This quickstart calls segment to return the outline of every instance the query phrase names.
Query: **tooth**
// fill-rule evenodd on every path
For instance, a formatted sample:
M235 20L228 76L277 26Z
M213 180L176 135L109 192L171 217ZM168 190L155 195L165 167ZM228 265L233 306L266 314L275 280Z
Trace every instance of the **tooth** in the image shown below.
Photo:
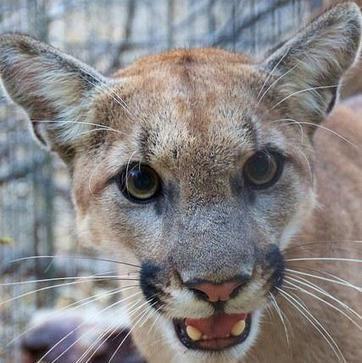
M196 328L192 326L188 325L186 328L187 335L192 339L190 340L196 341L200 340L202 336L202 332L201 332Z
M244 320L241 320L234 324L234 325L231 331L231 335L235 337L238 336L240 336L243 332L245 328L245 324L246 325Z

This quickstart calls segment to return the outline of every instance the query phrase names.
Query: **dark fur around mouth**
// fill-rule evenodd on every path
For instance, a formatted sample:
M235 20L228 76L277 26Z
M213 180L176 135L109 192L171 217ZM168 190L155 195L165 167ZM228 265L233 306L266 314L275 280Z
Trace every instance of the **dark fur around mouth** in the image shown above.
M162 288L160 279L160 275L162 272L161 268L155 264L151 262L147 261L142 264L140 275L140 285L143 293L146 299L154 309L162 311L162 306L164 305L161 298L165 295Z
M285 263L284 258L278 246L272 245L267 253L265 257L265 261L269 270L273 271L272 272L268 280L268 282L271 287L271 292L275 293L278 291L277 288L281 288L284 279L285 267Z

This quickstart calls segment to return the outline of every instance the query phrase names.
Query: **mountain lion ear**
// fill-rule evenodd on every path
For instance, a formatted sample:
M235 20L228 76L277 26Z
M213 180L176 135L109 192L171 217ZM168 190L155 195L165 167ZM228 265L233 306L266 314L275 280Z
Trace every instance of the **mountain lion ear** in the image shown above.
M269 97L273 109L279 108L284 113L298 121L320 122L332 108L338 95L339 84L344 73L354 62L359 54L361 35L361 12L356 4L348 2L334 7L314 21L294 37L285 43L258 66L261 71L267 73L267 80L263 88L260 92L259 99Z
M12 34L0 35L0 72L3 84L10 98L27 112L32 124L35 134L41 142L60 154L65 161L69 161L73 155L75 147L87 133L91 126L85 122L89 106L98 88L105 85L106 79L88 66L65 54L26 35Z

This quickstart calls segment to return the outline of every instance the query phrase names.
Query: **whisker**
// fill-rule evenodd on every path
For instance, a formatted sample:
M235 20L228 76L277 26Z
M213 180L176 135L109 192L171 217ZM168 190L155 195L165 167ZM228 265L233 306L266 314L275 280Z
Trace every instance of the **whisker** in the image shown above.
M277 68L282 62L288 54L290 50L290 48L288 48L285 53L274 66L268 75L263 84L257 95L258 102L257 105L259 105L262 100L274 83L271 84L263 94L262 93L264 89L264 88L272 76L273 76L274 72ZM261 98L260 96L261 94Z
M294 261L318 261L337 262L347 262L362 263L362 259L346 258L325 257L304 257L302 258L295 258L287 259L285 260L289 262Z
M86 281L92 281L96 280L100 281L105 280L109 280L111 278L108 277L104 278L100 278L85 279L80 281L76 281L48 286L30 291L16 296L3 301L0 301L0 306L15 301L24 297L29 296L38 292L45 291L60 287L70 286L82 283ZM127 278L113 278L112 280L123 281L139 281L139 279Z
M127 105L114 91L111 87L111 85L102 80L98 79L99 83L93 82L91 82L89 78L82 77L85 81L94 87L97 91L101 92L105 91L111 94L112 99L131 115L129 116L135 117L130 112ZM89 75L94 79L90 74L86 72ZM111 83L115 85L115 82Z
M301 155L303 155L302 156L306 162L308 169L308 170L310 181L313 185L314 176L312 168L310 161L306 155L302 150L296 150L298 149L294 150Z
M269 320L269 324L272 319L273 315L273 313L272 306L268 305L266 305L266 309Z
M273 87L282 79L287 75L293 71L296 67L296 65L289 69L280 76L273 81L263 94L259 100L258 99L257 105L259 105L262 100L270 90Z
M298 121L293 119L289 119L285 118L287 119L281 119L270 121L272 122L292 120L294 124L294 122L296 122L300 125L307 125L313 127L320 128L320 129L328 132L339 138L343 141L347 143L358 150L361 148L340 134L333 130L323 125L310 122L302 121Z
M158 314L157 313L162 309L162 306L160 306L160 307L155 310L157 311L154 311L154 312L156 316L156 317L150 327L148 331L148 335L150 335L154 327L159 319L160 319L161 315L161 314L156 315Z
M276 288L286 300L300 312L303 317L307 319L307 320L321 335L331 348L334 353L339 360L342 359L346 363L346 360L339 347L331 336L328 332L314 316L294 297L292 295L277 287Z
M51 352L68 337L72 334L91 321L91 319L89 318L82 322L75 328L70 332L68 333L60 340L49 349L36 363L41 363L47 355ZM110 305L103 309L99 311L99 313L103 313L114 307L135 296L142 293L139 291L135 293ZM82 334L77 340L70 345L59 355L50 363L54 363L56 362L73 347L81 340L84 335Z
M301 287L285 279L285 283L286 283L298 289L298 291L300 291L316 299L321 302L322 302L334 310L337 311L345 317L359 329L362 330L362 327L352 319L349 315L339 308L325 300L326 299L320 298L320 297Z
M335 279L331 279L316 275L303 272L297 270L289 269L291 268L286 268L285 270L296 274L310 277L321 280L337 284L347 287L352 288L360 292L362 291L362 288L354 285L351 283L345 280L340 279L340 280Z
M127 174L128 176L130 164L134 155L135 155L137 151L134 151L130 156L126 165L126 173L125 171L126 178L125 182L126 188L127 190L129 186L128 185L128 179Z
M145 318L144 322L139 326L142 327L143 327L146 322L150 319L151 315L155 312L154 309L149 309L149 311L146 317ZM154 304L151 305L154 306ZM157 310L158 312L158 309Z
M109 323L109 326L104 332L100 334L97 338L86 350L82 355L76 362L77 363L78 361L80 362L84 359L86 359L88 354L91 353L89 357L86 362L86 363L90 361L92 358L103 345L116 330L117 328L113 327L113 325ZM95 348L93 352L91 352L93 348ZM98 347L95 346L99 343Z
M304 140L304 130L302 125L296 120L289 118L282 118L284 119L279 119L271 121L271 123L279 122L283 122L287 123L288 126L290 124L298 126L299 129L301 134L301 143L303 146Z
M314 91L320 89L338 88L338 85L330 85L328 86L320 86L307 88L300 90L294 92L285 97L281 100L272 106L271 110L275 109L276 107L284 102L288 99L296 95L306 92Z
M109 131L117 133L123 136L127 135L127 133L115 129L108 126L96 123L84 121L70 120L55 121L51 120L40 120L34 119L33 122L45 123L56 124L76 124L92 126L98 127L98 131ZM89 130L82 132L84 133L77 134L80 136L87 133L87 132L97 130L95 129L91 129L93 130Z
M114 327L113 329L112 327L108 329L98 337L94 343L87 349L77 361L76 363L80 363L83 359L85 359L88 353L100 342L100 344L91 355L88 359L86 363L90 361L90 360L94 355L107 340L107 339L115 333L118 329L118 327ZM128 311L129 318L130 317L136 313L139 309L148 303L148 302L143 303L140 305L138 305L141 299L132 304L130 308L128 309L132 309ZM141 311L137 316L143 314ZM116 339L119 335L118 333L117 336L113 339ZM128 333L127 335L124 340L128 337ZM122 341L121 345L124 342Z
M139 287L139 285L133 285L120 288L116 288L106 292L96 294L91 296L74 302L63 307L55 312L53 316L55 318L63 315L68 312L76 310L92 303L104 297L108 297L133 288ZM24 331L19 335L12 339L6 345L9 346L31 331L41 326L43 322L33 325Z
M95 132L104 131L110 131L114 132L121 133L121 131L117 130L110 128L112 129L107 129L103 127L103 128L98 127L98 128L91 129L77 134L77 136L85 136L91 134ZM127 135L126 134L122 132L123 135Z
M336 298L325 290L320 287L317 285L302 277L298 276L298 278L294 278L288 275L288 279L299 283L305 286L307 286L313 290L318 292L334 301L339 304L347 310L354 314L357 318L362 319L362 316L349 306L343 302ZM290 275L294 276L293 274Z
M124 100L111 88L111 85L101 80L100 79L101 84L91 82L89 79L85 79L89 84L93 85L93 86L97 91L101 92L105 91L109 93L111 97L116 103L122 107L133 120L138 120L135 116L130 110L128 106ZM116 84L115 80L113 83L112 81L112 85ZM140 120L144 121L143 119Z
M100 348L107 340L111 335L119 329L119 327L115 327L111 326L110 327L106 329L103 333L101 333L95 341L85 350L81 356L75 363L80 363L85 359L86 359L88 354L91 353L90 358L88 358L86 362L90 362L89 361ZM140 298L135 302L131 305L132 311L133 312L128 314L131 316L141 308L143 304L143 302L140 306L139 303L143 300ZM98 343L100 343L93 353L90 352L93 350L92 349L96 347Z
M272 293L269 293L270 299L271 297L272 304L278 315L281 321L284 328L284 330L288 347L290 346L289 334L288 331L283 315L279 306L275 298Z
M347 243L356 244L359 245L360 243L362 248L362 241L346 240L341 240L339 241L317 241L301 244L297 244L289 246L285 248L284 247L284 251L289 251L294 250L300 248L306 248L310 247L311 248L317 245L332 245L333 249L342 250L349 252L351 248L356 248L361 246L348 246L348 248L344 249L343 247L339 247L338 244L345 244ZM336 248L335 244L336 245L338 246Z
M24 257L12 260L10 263L16 263L25 261L29 260L40 259L51 259L58 258L71 259L90 260L94 260L98 261L114 263L118 264L137 268L141 268L141 266L134 264L106 258L102 258L87 256L70 256L50 255L43 255L39 256L32 256Z
M110 279L114 280L118 278L125 278L129 277L130 274L138 274L138 272L131 272L126 275L104 275L100 274L85 276L76 276L57 278L40 279L36 280L32 280L20 281L5 283L1 283L0 286L14 286L31 284L49 282L64 281L75 280L84 280L82 279L90 280L88 279L95 280L99 279L101 280L106 279Z
M138 319L133 325L133 326L129 331L117 348L110 358L108 362L108 363L112 363L111 362L123 344L124 342L132 332L137 326L137 324L141 321L144 316L148 311L146 310ZM154 302L154 303L149 306L149 308L153 308L153 306L157 304L157 301ZM149 301L145 301L148 303L149 305Z

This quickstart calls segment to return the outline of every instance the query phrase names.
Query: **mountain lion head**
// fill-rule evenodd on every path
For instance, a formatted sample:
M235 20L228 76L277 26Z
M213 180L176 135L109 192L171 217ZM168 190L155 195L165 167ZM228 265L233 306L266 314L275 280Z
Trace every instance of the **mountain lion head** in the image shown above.
M41 143L58 154L69 167L72 178L73 197L77 212L77 226L81 243L97 248L104 255L121 262L131 263L137 267L123 266L122 271L137 277L124 282L129 288L125 291L135 339L141 351L152 362L154 348L170 350L170 361L205 362L232 362L243 357L258 337L263 312L282 286L285 270L284 251L294 234L298 232L315 206L313 131L335 104L341 77L353 63L359 51L361 27L361 12L355 4L347 3L330 10L262 60L256 61L243 55L216 49L193 49L177 50L144 58L108 78L71 57L26 35L8 34L0 36L0 67L3 83L9 96L27 112L36 136Z

